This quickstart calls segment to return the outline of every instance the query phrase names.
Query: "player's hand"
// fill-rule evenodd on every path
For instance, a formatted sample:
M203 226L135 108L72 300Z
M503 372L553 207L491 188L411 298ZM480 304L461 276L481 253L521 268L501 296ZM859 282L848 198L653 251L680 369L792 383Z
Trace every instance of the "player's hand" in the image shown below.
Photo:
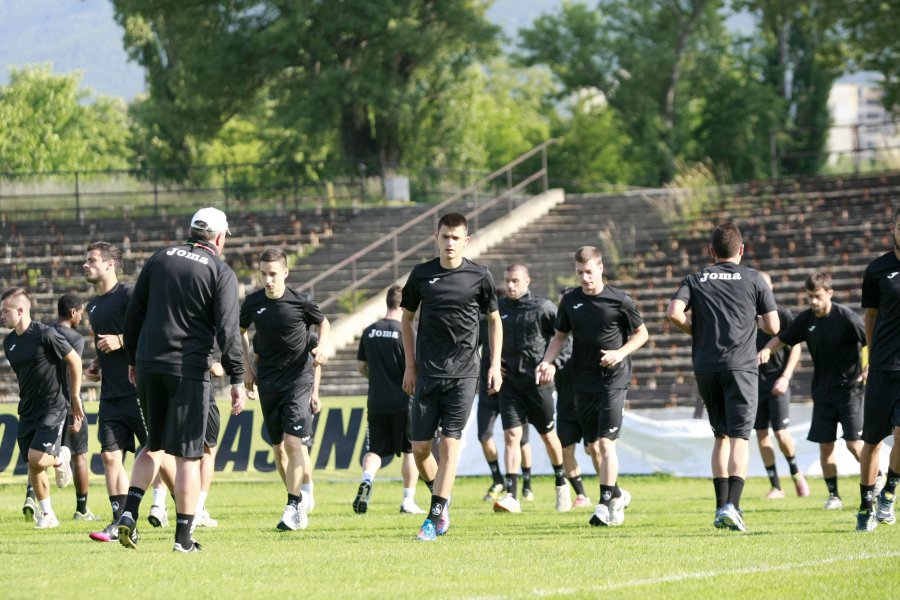
M224 375L224 369L220 362L216 361L211 365L210 370L210 374L214 377L220 377Z
M783 376L781 376L776 379L771 391L773 395L779 397L785 394L790 386L790 382L788 378Z
M252 370L248 370L244 372L243 378L244 382L244 387L249 398L252 399L255 397L255 383L256 379L255 374Z
M487 375L487 386L489 395L493 395L498 394L502 385L503 377L500 366L495 368L489 368Z
M97 336L97 350L108 353L121 349L122 345L120 336L116 334L105 334Z
M612 350L601 350L601 360L598 362L601 367L607 368L615 366L621 363L627 355L619 349Z
M231 387L231 408L232 406L231 415L238 415L243 411L245 403L244 387L240 384L233 384Z
M73 422L71 429L72 433L79 431L86 416L84 412L80 396L77 395L72 397L71 402L71 411Z
M407 366L404 371L402 386L403 391L410 396L414 396L415 394L417 371L416 366Z
M326 363L328 359L323 347L321 345L312 349L311 352L314 358L314 367L322 366Z
M313 415L320 413L321 409L321 402L317 394L310 397L310 408Z
M544 385L552 382L557 368L551 363L543 361L537 365L535 369L535 383L538 385Z
M766 364L770 359L771 355L771 351L767 348L763 348L763 349L759 351L757 357L758 365Z
M99 363L95 358L83 373L84 379L95 382L101 380L101 376Z
M862 383L864 384L867 382L869 366L867 363L863 368L859 377L857 381Z
M129 365L128 370L128 377L129 381L132 385L136 387L136 367L133 365Z

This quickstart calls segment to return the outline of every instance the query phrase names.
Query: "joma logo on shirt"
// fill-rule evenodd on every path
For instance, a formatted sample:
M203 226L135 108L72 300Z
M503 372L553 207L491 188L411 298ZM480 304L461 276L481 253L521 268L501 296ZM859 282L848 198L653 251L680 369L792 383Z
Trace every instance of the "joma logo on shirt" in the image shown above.
M399 339L399 332L387 330L380 330L374 329L370 331L369 338L386 338Z
M740 273L723 273L711 272L713 273L704 272L701 277L700 280L701 283L706 282L708 280L741 280L742 278Z
M202 264L209 264L209 260L208 257L202 256L194 253L179 249L171 248L166 254L170 256L175 255L199 262Z

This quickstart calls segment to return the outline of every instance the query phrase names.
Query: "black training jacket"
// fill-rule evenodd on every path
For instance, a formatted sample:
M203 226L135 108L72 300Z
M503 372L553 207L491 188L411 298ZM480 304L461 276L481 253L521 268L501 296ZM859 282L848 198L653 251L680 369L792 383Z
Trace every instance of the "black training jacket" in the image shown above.
M218 258L216 248L207 242L189 239L187 243L166 248L155 253L144 266L137 280L125 317L124 339L130 362L139 372L174 375L197 380L208 380L215 338L222 353L221 363L232 384L240 383L244 372L239 325L238 284L234 272Z

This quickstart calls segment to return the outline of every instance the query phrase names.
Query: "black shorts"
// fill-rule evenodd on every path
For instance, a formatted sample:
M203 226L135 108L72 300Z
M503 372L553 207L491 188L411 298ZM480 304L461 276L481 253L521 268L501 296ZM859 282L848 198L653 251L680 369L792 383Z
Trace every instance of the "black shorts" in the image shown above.
M894 427L900 427L900 372L892 371L870 371L866 387L863 411L863 431L862 438L865 443L874 445L882 442L884 438L890 435Z
M533 381L523 381L517 378L510 377L504 380L500 393L500 406L501 418L504 430L520 427L525 429L530 422L540 434L545 434L553 431L555 422L553 395L553 386L548 384L540 386L535 385Z
M27 463L29 450L32 449L55 456L59 455L62 439L62 432L66 424L64 414L57 425L49 425L39 422L31 422L19 421L17 440L23 462Z
M816 443L834 443L837 438L837 426L840 422L844 441L856 441L861 439L863 431L862 396L862 388L857 392L852 392L847 402L831 403L818 403L814 402L810 427L807 440Z
M709 422L716 437L724 436L748 439L753 429L758 403L758 374L750 371L722 371L714 373L701 373L695 374L699 393L707 410Z
M310 404L313 383L311 379L307 381L303 380L297 382L294 386L281 390L260 390L260 402L267 431L272 444L276 445L282 443L284 434L288 434L298 438L304 443L311 437L313 428L313 417Z
M754 427L755 430L766 430L770 428L774 431L786 429L789 425L790 420L789 415L789 409L791 398L790 388L782 396L777 396L769 392L764 392L760 391Z
M69 413L66 420L66 425L63 430L62 439L61 444L69 448L72 455L84 454L88 452L89 441L88 430L88 425L87 418L83 419L79 431L72 433L69 429L73 422L73 415Z
M493 438L493 432L496 419L500 412L500 405L499 394L487 395L486 387L483 383L479 392L477 408L477 416L478 438L481 443L485 443L489 440ZM521 445L525 445L529 443L529 427L523 425L522 432Z
M584 393L576 392L576 405L581 428L584 433L584 443L589 444L602 438L616 440L620 436L627 390L623 388L613 388L595 393Z
M557 372L554 380L557 393L556 412L556 430L562 446L566 447L580 442L584 437L578 417L575 402L575 394L572 381L571 370L565 369Z
M217 444L217 440L220 430L220 422L221 424L220 412L214 400L210 400L209 409L207 415L207 420L204 444L209 448L214 448Z
M392 455L399 456L403 453L410 453L412 449L408 434L409 430L409 411L399 413L367 415L367 428L364 452L375 454L382 458Z
M416 392L412 405L410 435L412 441L431 441L434 437L435 431L440 425L442 435L451 438L460 439L471 412L478 380L477 378L448 378L418 377L416 384Z
M150 374L137 371L137 391L146 415L147 433L147 448L151 451L163 450L167 453L177 457L188 458L201 458L204 452L204 443L211 383L172 375Z
M136 395L101 400L98 416L98 437L101 447L101 452L123 451L136 452L137 448L147 443L147 429L141 404Z

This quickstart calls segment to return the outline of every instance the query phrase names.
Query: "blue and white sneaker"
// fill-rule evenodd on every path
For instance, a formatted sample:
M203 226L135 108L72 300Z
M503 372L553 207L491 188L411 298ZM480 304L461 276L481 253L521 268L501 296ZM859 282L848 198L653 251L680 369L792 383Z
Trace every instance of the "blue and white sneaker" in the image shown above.
M434 523L437 536L442 536L446 534L449 529L450 525L449 510L450 500L449 498L438 519Z
M728 528L724 521L724 507L716 510L715 516L713 524L715 528L720 529L724 529Z
M367 508L370 500L372 489L372 484L366 481L360 483L357 494L352 504L354 512L358 514L363 514L367 512Z
M722 508L722 521L726 527L734 531L746 532L747 528L742 517L741 511L735 508L733 504L729 503Z
M426 519L416 537L417 541L435 541L437 535L435 526L430 519Z
M894 506L895 502L895 494L883 490L876 498L876 505L877 509L875 515L875 519L882 524L893 525L896 521Z

